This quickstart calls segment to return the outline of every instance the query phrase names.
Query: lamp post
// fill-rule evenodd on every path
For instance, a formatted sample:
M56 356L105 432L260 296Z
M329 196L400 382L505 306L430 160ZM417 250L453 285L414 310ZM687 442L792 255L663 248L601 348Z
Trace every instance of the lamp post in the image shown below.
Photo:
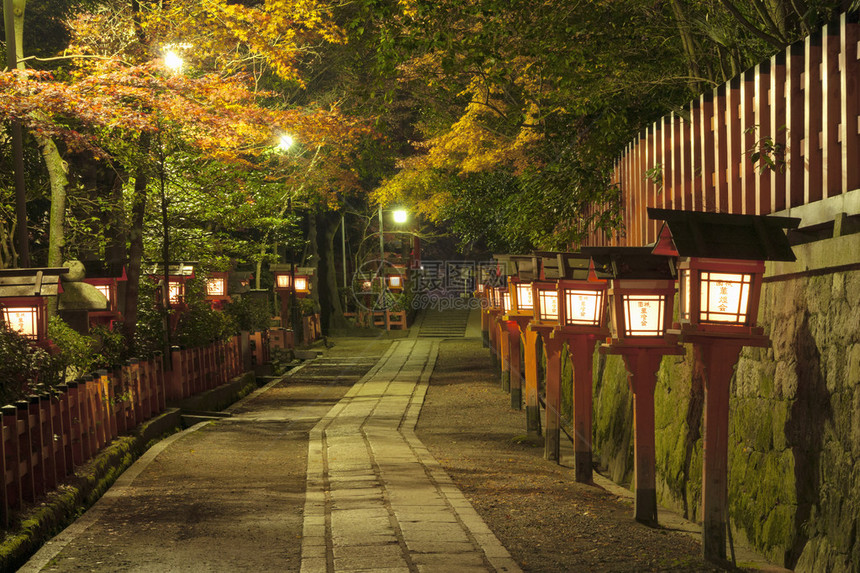
M522 409L523 368L521 362L521 336L534 316L534 304L532 296L532 282L535 278L535 259L530 255L496 255L495 258L506 265L508 273L508 288L504 314L501 320L501 324L507 335L508 348L507 353L508 361L507 380L505 380L503 371L503 386L511 393L511 408Z
M580 483L590 483L593 477L592 458L592 409L593 363L594 349L598 340L605 339L609 331L606 325L606 294L608 273L597 274L592 266L590 257L579 253L558 253L558 258L561 277L558 282L559 315L559 325L556 336L566 341L573 369L573 431L575 478Z
M532 282L532 298L534 302L534 318L524 333L525 389L527 436L534 438L540 435L542 430L540 414L538 379L538 364L540 360L539 337L545 338L559 325L558 272L556 259L536 256L537 280Z
M648 208L649 218L665 221L653 253L679 257L680 285L679 323L672 332L684 342L693 343L694 357L704 374L705 405L703 445L702 508L702 537L704 558L713 561L725 561L728 519L727 492L728 420L730 385L734 367L744 346L768 347L771 341L757 325L757 319L765 260L792 262L795 258L784 232L784 228L796 228L801 220L793 218L690 212Z
M629 374L628 379L634 401L634 435L635 497L634 516L637 521L653 524L657 522L654 399L657 372L664 355L682 354L683 350L667 332L671 325L675 286L674 260L668 257L653 255L650 247L583 248L582 252L592 257L595 268L611 275L611 285L608 291L610 314L611 342L600 348L601 352L621 355Z
M531 327L542 335L547 360L546 385L545 459L559 461L561 413L561 369L562 349L566 343L574 370L573 387L573 409L576 480L588 484L592 479L591 455L592 363L593 351L597 340L605 338L608 333L604 321L606 282L597 279L590 265L590 257L578 253L539 252L543 279L552 278L556 281L538 283L534 291L538 321Z
M388 292L388 286L384 269L385 258L384 231L384 226L383 207L381 203L378 207L379 239L380 260L378 274L382 283L381 299L384 305L387 303L386 293ZM393 221L398 224L406 223L408 219L408 212L403 209L395 209L393 212ZM383 310L385 317L384 321L386 330L389 330L390 325L386 306Z

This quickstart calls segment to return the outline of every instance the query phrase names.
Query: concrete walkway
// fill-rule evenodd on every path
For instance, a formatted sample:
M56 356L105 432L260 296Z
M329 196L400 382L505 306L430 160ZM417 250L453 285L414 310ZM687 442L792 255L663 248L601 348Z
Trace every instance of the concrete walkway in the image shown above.
M307 470L307 485L302 542L302 573L345 571L468 573L492 571L519 572L518 566L413 432L437 355L438 341L409 339L395 342L375 367L345 395L343 399L323 417L310 434Z

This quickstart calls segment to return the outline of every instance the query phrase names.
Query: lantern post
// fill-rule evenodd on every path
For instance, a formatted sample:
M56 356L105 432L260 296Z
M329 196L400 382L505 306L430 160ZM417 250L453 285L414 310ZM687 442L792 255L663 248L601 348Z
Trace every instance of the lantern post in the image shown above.
M539 396L538 367L541 351L538 345L538 338L547 339L559 324L558 271L557 258L537 255L534 259L538 277L532 284L532 296L534 303L534 318L524 333L526 423L528 436L534 438L541 434L541 426ZM553 412L547 408L547 424L552 427L551 436L545 443L545 455L549 455L552 459L558 459L558 450L556 444L560 446L557 434L560 426L560 417L558 408Z
M674 259L651 254L651 247L592 247L581 250L592 257L595 268L612 276L608 293L609 299L611 340L600 347L601 352L621 355L629 375L628 380L633 395L634 417L634 488L635 492L634 517L639 522L657 524L654 392L657 375L663 356L683 354L683 350L667 332L671 325L675 288L675 274Z
M653 253L679 257L679 322L671 332L694 347L694 358L703 372L705 401L703 449L702 504L702 538L704 559L720 562L726 561L726 536L728 524L727 490L728 418L731 378L744 346L767 347L771 341L757 325L757 319L765 261L794 261L795 257L783 229L798 227L800 220L795 218L691 212L648 208L649 218L665 221Z
M523 366L521 362L522 336L534 315L534 304L532 296L532 282L535 277L535 258L530 255L496 255L497 260L506 264L508 275L508 296L509 304L505 304L505 313L502 318L502 324L507 334L509 371L508 386L511 396L511 409L521 409L523 392Z
M609 333L606 323L606 295L608 274L601 272L599 277L592 267L590 257L579 253L557 253L557 257L560 276L558 283L558 292L560 316L556 337L566 341L573 369L573 432L575 480L582 483L590 483L593 477L592 458L592 414L593 362L594 350L598 340L604 340Z

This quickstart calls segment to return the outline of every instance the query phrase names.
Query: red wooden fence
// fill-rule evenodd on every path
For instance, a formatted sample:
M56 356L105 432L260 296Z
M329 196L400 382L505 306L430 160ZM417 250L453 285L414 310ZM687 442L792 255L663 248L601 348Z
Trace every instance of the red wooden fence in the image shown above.
M838 22L828 26L689 104L683 113L671 114L652 124L628 147L616 164L612 180L621 190L625 231L609 237L601 231L592 231L585 245L645 245L657 239L658 222L647 219L647 206L675 209L746 214L769 214L860 189L860 24L843 15ZM763 162L752 162L754 152L768 151L776 169L766 169ZM606 206L594 206L594 212L601 212Z
M56 487L79 466L92 458L113 439L162 412L168 402L178 400L216 387L243 373L246 365L264 364L269 358L267 332L251 333L250 355L245 361L241 354L240 336L202 348L172 350L172 372L164 372L160 356L148 361L130 360L127 364L113 371L101 370L94 374L59 386L56 393L35 396L2 408L2 439L0 443L0 472L5 478L1 507L3 524L8 525L9 511L35 501Z

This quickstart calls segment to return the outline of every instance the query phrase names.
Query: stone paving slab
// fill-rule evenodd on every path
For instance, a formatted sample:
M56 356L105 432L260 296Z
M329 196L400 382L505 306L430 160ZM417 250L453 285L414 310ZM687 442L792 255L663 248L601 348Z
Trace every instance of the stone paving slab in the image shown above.
M520 572L519 567L413 432L438 352L438 341L406 339L395 342L380 360L310 432L304 536L302 547L302 573L329 573L343 571L468 573L473 572Z

